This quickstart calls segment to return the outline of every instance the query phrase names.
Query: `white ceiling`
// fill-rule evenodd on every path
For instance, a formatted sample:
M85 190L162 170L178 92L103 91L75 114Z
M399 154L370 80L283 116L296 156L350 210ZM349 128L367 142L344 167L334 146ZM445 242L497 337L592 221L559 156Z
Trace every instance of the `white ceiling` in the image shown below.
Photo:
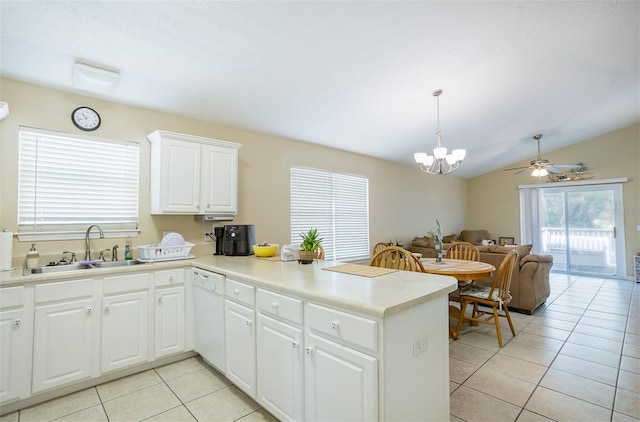
M110 100L324 145L413 165L413 152L430 150L435 146L436 102L431 92L441 88L440 108L444 147L467 149L467 158L455 174L470 177L523 160L536 158L535 133L543 133L542 153L636 123L640 121L640 1L544 1L483 1L461 2L416 1L302 2L274 1L253 2L187 1L0 1L1 26L1 74L6 77L78 93L71 84L72 66L78 60L118 70L122 78Z

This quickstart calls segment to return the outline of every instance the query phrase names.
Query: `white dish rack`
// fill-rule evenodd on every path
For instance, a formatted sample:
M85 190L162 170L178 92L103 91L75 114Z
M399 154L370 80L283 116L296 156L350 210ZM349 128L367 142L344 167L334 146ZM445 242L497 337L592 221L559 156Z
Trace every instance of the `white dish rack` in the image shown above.
M191 249L195 245L185 241L183 245L169 246L158 244L142 245L138 247L138 252L139 260L147 262L152 261L174 260L184 258L194 257L189 254Z

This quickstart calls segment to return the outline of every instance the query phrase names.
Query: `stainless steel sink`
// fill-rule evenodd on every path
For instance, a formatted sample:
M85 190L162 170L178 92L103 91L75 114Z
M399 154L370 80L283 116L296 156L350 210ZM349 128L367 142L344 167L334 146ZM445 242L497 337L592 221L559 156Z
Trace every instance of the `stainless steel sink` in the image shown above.
M61 272L66 272L82 270L93 268L88 265L81 265L77 263L70 263L72 264L59 265L55 265L41 266L34 268L30 269L26 268L24 270L24 275L37 274L43 274Z
M145 264L144 262L135 260L124 260L122 261L102 261L74 263L58 265L53 265L41 266L30 269L25 268L23 273L24 275L39 274L44 274L62 272L69 272L99 268L110 268L125 267L135 265Z
M145 264L146 263L141 261L135 260L124 260L120 261L98 261L94 264L93 265L97 268L106 268L119 267L137 265Z

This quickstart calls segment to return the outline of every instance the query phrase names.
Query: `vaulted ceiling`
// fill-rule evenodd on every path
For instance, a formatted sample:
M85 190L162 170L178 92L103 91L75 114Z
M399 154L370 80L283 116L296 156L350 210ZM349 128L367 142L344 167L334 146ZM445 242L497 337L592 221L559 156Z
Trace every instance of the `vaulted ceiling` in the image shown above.
M542 152L554 150L640 121L640 1L501 1L378 1L374 2L276 1L0 1L1 36L0 67L1 76L77 93L70 76L76 60L119 71L120 79L113 95L88 94L114 101L338 148L411 165L414 151L431 151L435 145L436 102L431 92L441 88L440 117L444 147L467 149L467 157L456 174L467 178L520 161L535 158L537 151L531 136L543 132Z

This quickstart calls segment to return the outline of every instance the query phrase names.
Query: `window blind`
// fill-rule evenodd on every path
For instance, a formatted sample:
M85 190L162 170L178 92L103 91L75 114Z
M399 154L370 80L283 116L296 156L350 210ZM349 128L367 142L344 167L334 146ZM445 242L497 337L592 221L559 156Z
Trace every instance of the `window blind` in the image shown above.
M138 216L139 150L138 143L97 139L22 127L19 132L19 169L18 226L20 231L36 231L71 230L78 226L85 227L89 224L102 224L103 228L126 229L137 226Z
M369 258L369 250L368 178L362 176L341 174L321 170L301 168L291 168L291 244L301 244L300 233L306 232L311 228L317 228L319 235L323 238L322 245L325 252L325 259L346 261Z

